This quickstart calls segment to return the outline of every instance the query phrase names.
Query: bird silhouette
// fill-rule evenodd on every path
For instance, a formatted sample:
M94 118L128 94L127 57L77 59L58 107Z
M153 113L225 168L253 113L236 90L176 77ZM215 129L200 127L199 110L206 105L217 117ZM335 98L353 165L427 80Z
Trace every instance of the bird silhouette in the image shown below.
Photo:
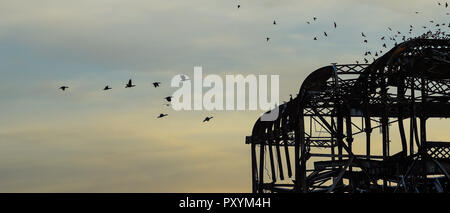
M315 17L313 17L313 20L316 21L318 19Z
M207 117L202 121L204 122L208 122L214 117Z
M363 41L364 43L368 43L368 41L366 40Z
M276 25L276 21L274 19L273 24L274 25Z
M107 86L105 86L103 90L106 90L104 91L112 89L111 86L110 88L108 84Z
M364 60L367 65L368 61L365 57L364 59Z
M153 82L153 85L155 88L160 86L161 82Z
M241 6L242 5L238 5L237 8L239 9Z
M270 39L268 36L266 39L266 41L267 43Z
M128 83L126 84L125 88L129 88L137 86L132 84L132 79L129 79Z
M166 116L168 116L168 114L162 114L162 113L156 118L162 118Z
M337 28L337 25L335 21L334 24L334 28Z
M361 33L362 37L366 37L366 36L363 32Z
M327 37L328 36L326 32L324 32L324 35Z
M70 87L67 86L62 86L58 88L61 89L63 91L64 91Z
M180 75L181 81L184 81L191 80L189 79L184 75Z
M308 21L305 23L310 24L310 22Z
M317 40L317 37L314 37L314 40Z
M171 102L172 98L172 96L168 96L164 98L169 102Z

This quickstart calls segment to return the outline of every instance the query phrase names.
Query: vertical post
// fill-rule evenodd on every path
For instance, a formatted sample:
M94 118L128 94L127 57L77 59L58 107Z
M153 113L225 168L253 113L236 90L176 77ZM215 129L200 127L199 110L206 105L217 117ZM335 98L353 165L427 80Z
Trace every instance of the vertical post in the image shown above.
M410 155L413 155L414 153L414 140L415 124L414 126L415 120L415 105L414 107L415 101L415 92L414 77L411 77L410 81L411 87L410 89L411 93L410 108L411 112L410 119Z
M303 119L300 114L299 116L298 114L299 118L296 124L297 128L294 130L295 134L295 146L294 150L295 154L294 164L295 170L295 185L294 189L297 193L298 192L301 190L301 182L300 155L300 146L302 138L300 132L301 127L301 123L303 123ZM298 109L301 111L303 111L303 109ZM304 113L299 113L302 114Z
M299 109L300 114L298 115L299 119L297 134L296 139L296 143L298 140L298 145L297 143L296 147L299 146L301 155L297 159L299 171L298 172L298 178L296 181L300 190L303 192L308 192L308 190L306 182L306 160L305 155L306 151L305 136L304 119L303 108Z
M421 142L421 146L425 145L426 141L426 123L427 117L422 113L420 119L420 135L421 139L420 144ZM421 89L422 107L422 112L425 106L427 99L427 87L428 83L424 77L422 77L421 80Z
M381 79L380 86L381 91L380 92L382 106L383 106L381 118L382 137L382 141L383 159L385 160L389 155L389 119L387 114L388 108L388 103L387 91L388 89L386 85L386 80L384 75L383 70L379 70ZM383 177L383 191L387 186L387 182L386 177Z
M268 126L267 130L268 140L269 156L271 172L272 182L275 183L276 181L276 176L274 160L273 147L273 138L274 140L273 133L273 126L272 124Z
M265 140L261 140L261 139L259 140L260 144L260 155L259 162L260 160L259 173L259 183L258 192L261 193L263 192L264 182L264 162L265 154L264 152Z
M256 152L256 148L255 141L252 141L251 144L251 153L252 171L252 193L256 193L257 191L258 178L257 175L257 169Z
M287 122L288 116L286 116L282 118L282 129L281 127L283 141L284 145L285 155L287 168L288 172L288 175L291 179L292 175L292 172L290 158L288 142L287 125L288 125Z
M277 161L279 170L279 174L280 180L284 180L284 174L282 164L280 146L280 134L281 136L280 129L280 118L278 118L274 123L274 140L276 148L277 157Z

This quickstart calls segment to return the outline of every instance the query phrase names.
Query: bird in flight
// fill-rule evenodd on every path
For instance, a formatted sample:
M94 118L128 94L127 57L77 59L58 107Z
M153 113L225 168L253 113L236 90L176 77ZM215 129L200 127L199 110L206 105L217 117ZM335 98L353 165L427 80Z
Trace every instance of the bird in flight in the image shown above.
M239 9L241 6L242 5L238 5L237 8Z
M111 86L110 88L108 84L107 86L104 86L106 87L102 90L106 90L104 91L112 89Z
M62 86L58 88L61 89L63 91L64 91L70 87L67 86Z
M315 17L313 17L313 20L316 21L318 19Z
M160 86L161 82L153 82L153 85L155 88Z
M310 24L310 22L308 21L305 23Z
M208 122L214 117L207 117L202 121L204 122Z
M162 113L156 118L162 118L166 116L168 116L168 114L162 114Z
M128 82L125 87L125 88L129 88L134 87L137 86L132 84L132 80L130 78Z
M184 81L191 80L189 79L184 75L180 75L181 81Z
M317 37L314 37L314 40L317 40Z
M172 98L172 96L168 96L164 98L169 102L171 102Z
M327 37L328 36L326 32L324 32L324 35Z
M267 43L270 39L268 36L266 39L266 41Z
M274 19L273 25L276 25L276 21Z
M334 24L334 28L337 28L337 25L335 21Z
M366 40L363 41L364 43L368 43L368 41Z
M366 37L366 36L363 32L361 33L362 37Z

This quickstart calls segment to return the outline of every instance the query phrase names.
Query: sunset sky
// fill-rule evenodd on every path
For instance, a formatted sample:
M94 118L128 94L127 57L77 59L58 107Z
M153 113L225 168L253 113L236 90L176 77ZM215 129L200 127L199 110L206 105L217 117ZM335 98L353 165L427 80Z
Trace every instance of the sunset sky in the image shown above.
M415 36L423 33L422 25L429 25L430 20L448 23L450 8L439 7L435 1L423 0L325 0L317 1L295 0L77 0L0 0L0 192L251 192L250 147L244 143L260 111L174 111L165 105L164 97L171 95L177 89L169 87L172 77L178 74L192 75L194 66L202 66L204 75L215 74L223 77L228 74L280 75L280 101L287 100L290 94L296 94L304 78L316 69L334 62L347 63L362 62L364 51L379 49L383 43L378 39L387 33L387 26L406 33L410 24L415 26ZM445 124L429 129L429 137L435 140L450 140L450 136L443 131ZM137 86L126 90L124 85L131 77ZM215 116L211 123L201 123L206 116ZM361 31L367 35L369 43L364 46ZM155 88L150 84L155 81L162 82L161 87ZM65 93L57 88L68 84L69 88ZM155 119L161 113L169 113L168 117ZM102 90L107 84L113 88L110 92ZM333 29L333 22L337 22L337 29ZM328 35L327 39L322 35L325 30Z

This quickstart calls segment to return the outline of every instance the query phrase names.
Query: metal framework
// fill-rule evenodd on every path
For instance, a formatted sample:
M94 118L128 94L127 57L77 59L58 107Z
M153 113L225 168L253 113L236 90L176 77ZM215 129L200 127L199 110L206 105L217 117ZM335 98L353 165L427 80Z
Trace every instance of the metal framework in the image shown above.
M450 118L450 39L414 39L398 45L371 64L351 64L341 65L333 64L319 69L311 73L304 81L297 96L279 107L279 118L274 121L262 121L258 119L254 125L251 136L246 137L246 143L251 145L252 189L254 193L273 192L347 192L351 193L366 192L450 192L450 142L427 141L427 120L431 118Z

